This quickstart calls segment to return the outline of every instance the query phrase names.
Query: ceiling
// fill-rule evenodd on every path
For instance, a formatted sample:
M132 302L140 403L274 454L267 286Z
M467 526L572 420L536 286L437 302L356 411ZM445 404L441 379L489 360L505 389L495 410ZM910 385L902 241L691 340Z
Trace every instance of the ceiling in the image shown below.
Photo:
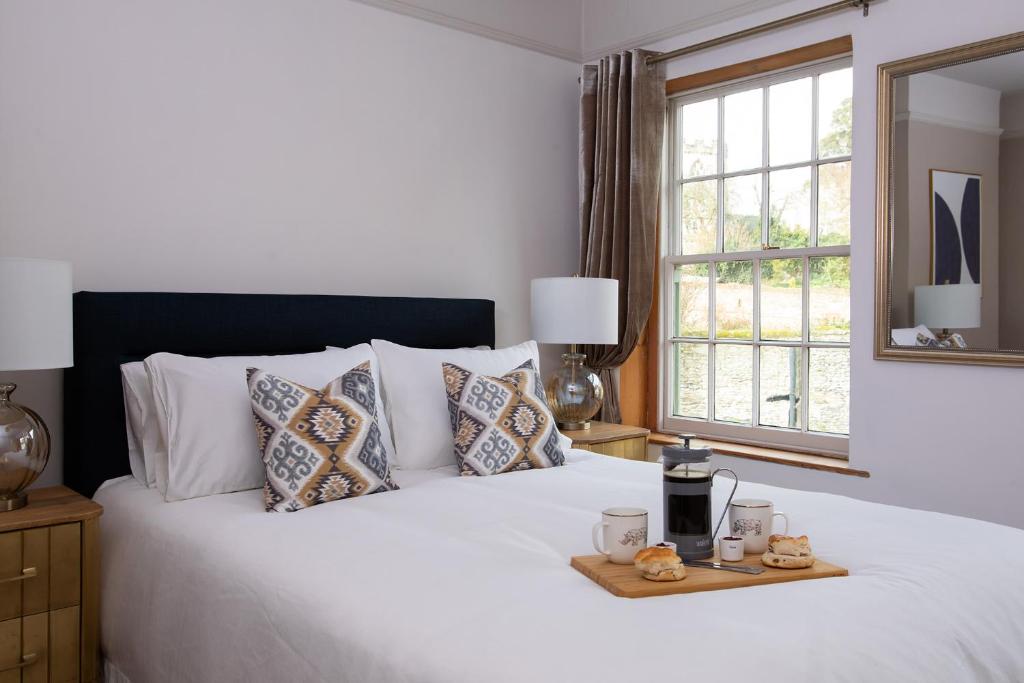
M590 61L616 50L647 44L780 4L787 0L356 0L360 2L576 62Z
M1006 93L1016 92L1024 90L1024 51L940 69L933 72L953 79L987 87Z

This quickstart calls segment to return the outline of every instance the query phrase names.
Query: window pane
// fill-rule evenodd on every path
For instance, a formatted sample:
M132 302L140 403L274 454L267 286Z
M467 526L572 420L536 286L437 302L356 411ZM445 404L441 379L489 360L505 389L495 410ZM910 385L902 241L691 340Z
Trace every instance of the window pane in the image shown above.
M810 277L809 308L809 336L811 341L850 342L850 257L840 257L814 257L809 259Z
M784 347L762 346L760 350L760 382L759 386L760 396L759 421L761 425L799 429L801 424L801 385L802 349L793 347Z
M798 341L802 339L802 297L803 263L800 258L766 260L761 262L760 303L760 340L777 340Z
M809 349L809 407L808 428L813 431L848 434L849 428L849 348L840 349Z
M708 415L708 344L681 343L676 345L676 376L678 380L676 388L675 414L684 417L707 419Z
M818 171L818 246L844 245L850 243L850 207L851 161L820 165Z
M717 193L718 181L714 179L683 184L680 211L681 227L680 241L682 254L697 254L712 253L716 251L718 197Z
M808 247L810 243L811 209L811 167L793 169L773 172L769 174L769 244L784 248Z
M763 165L763 146L762 142L763 130L763 89L760 88L730 95L724 98L724 139L725 171L730 172L748 169L759 168Z
M725 179L725 206L724 245L725 251L743 251L760 249L761 238L762 174L758 173Z
M699 264L688 264L677 266L675 272L677 312L677 325L676 336L708 338L709 332L709 265L705 263Z
M775 85L769 88L769 150L770 164L774 166L810 160L812 151L812 78L808 77L801 79Z
M850 155L852 147L852 67L820 75L818 89L819 94L818 149L819 158Z
M714 415L716 420L746 424L750 424L752 419L753 363L753 347L749 345L734 345L720 344L715 346L715 400Z
M753 261L734 261L732 262L719 262L716 266L715 306L716 338L730 338L753 339Z
M717 172L718 110L718 99L712 99L686 105L682 109L682 132L681 139L682 145L680 167L683 178L711 175Z

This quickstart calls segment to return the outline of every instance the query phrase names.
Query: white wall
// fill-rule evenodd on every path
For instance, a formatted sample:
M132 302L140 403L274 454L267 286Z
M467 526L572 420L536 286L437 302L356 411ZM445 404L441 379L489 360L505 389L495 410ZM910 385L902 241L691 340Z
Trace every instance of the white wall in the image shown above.
M1024 448L1020 435L1024 370L874 361L872 355L875 219L876 67L880 63L1022 30L1024 18L1019 0L987 0L969 9L954 0L898 0L873 4L869 19L854 11L668 63L668 77L705 70L848 34L854 37L854 137L852 273L852 354L851 461L856 467L871 470L870 480L725 458L741 476L780 485L835 492L911 507L945 511L1024 527L1024 508L1017 504L1024 481ZM821 0L800 0L731 22L652 45L654 49L666 50L818 6Z
M577 65L345 0L184 0L153 2L8 0L0 5L0 244L4 254L69 259L77 289L360 294L491 298L497 302L497 342L505 345L529 337L528 292L530 277L572 273L577 253ZM41 411L60 439L60 372L18 373L18 399ZM41 481L57 482L61 469L59 448Z

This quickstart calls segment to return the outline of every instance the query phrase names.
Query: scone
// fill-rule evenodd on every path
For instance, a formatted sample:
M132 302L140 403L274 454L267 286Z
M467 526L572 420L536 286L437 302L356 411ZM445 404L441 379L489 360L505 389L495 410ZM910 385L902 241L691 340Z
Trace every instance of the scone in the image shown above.
M765 566L786 569L799 569L813 566L815 559L812 553L807 536L793 537L781 535L771 535L769 539L769 550L763 554L761 560Z
M643 578L653 581L676 581L684 579L686 576L686 568L681 564L678 566L673 568L665 569L656 574L642 573Z
M762 555L761 561L765 566L786 569L799 569L811 567L815 564L815 559L813 555L803 556L793 556L776 554L769 551Z
M805 535L798 537L793 537L776 534L769 536L769 551L779 555L798 556L808 556L812 554L808 537Z
M653 581L677 581L686 577L686 570L680 557L669 547L655 547L641 549L634 557L634 566L641 571L644 578Z

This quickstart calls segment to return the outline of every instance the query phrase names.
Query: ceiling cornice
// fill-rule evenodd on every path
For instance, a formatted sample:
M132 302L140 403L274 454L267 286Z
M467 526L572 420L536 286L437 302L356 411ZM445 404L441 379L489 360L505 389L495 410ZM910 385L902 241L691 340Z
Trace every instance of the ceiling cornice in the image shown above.
M710 14L696 20L682 22L664 29L639 36L620 42L585 51L583 55L583 63L597 60L609 54L648 45L686 33L751 14L751 13L787 3L792 0L751 0L735 7Z
M949 128L964 130L981 134L993 136L1016 137L1019 131L1006 131L999 127L986 125L975 122L943 117L925 112L911 111L898 113L892 118L896 122L910 122L931 124Z
M711 13L696 20L681 22L663 29L618 42L590 49L573 50L462 18L443 12L425 8L408 0L353 0L362 4L375 7L449 28L476 35L580 64L595 61L606 55L651 44L787 3L793 0L749 0L737 6ZM582 33L583 17L581 13L580 20ZM587 39L583 34L583 45Z
M445 13L423 8L401 0L354 0L357 2L387 10L443 26L491 39L577 63L582 63L581 52L569 50L537 40L500 30L481 24L449 15Z

